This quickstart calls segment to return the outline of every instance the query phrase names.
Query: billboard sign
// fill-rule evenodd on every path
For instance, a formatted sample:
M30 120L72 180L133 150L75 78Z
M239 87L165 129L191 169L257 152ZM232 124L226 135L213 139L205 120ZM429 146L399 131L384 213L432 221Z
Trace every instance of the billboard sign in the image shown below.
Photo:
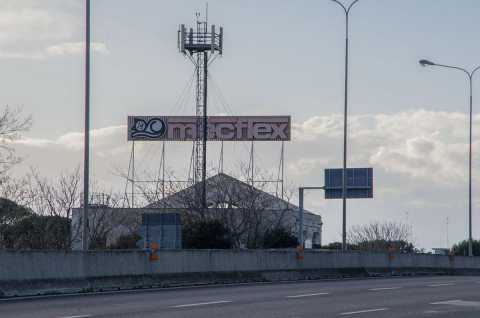
M359 198L373 198L373 168L347 168L347 174L346 197L350 199ZM325 169L325 199L342 199L342 191L343 169Z
M209 116L207 119L207 140L228 141L289 141L291 138L291 120L290 116ZM201 139L203 129L203 118L194 116L128 116L128 140L154 140L177 141L192 141Z

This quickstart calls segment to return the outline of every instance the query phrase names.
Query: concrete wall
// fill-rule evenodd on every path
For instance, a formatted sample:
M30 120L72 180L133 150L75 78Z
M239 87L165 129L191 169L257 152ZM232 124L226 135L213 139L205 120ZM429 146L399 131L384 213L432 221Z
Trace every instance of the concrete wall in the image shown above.
M88 286L95 289L95 284L90 283L93 278L99 284L99 279L135 277L161 277L155 282L160 283L171 275L175 276L181 281L186 281L186 277L190 277L188 284L195 283L201 273L217 274L224 277L228 273L258 273L249 280L269 280L264 274L278 273L277 279L304 279L305 275L290 276L292 272L309 272L307 279L320 278L319 273L347 273L360 270L367 272L410 271L424 271L449 273L476 272L480 273L480 258L454 257L435 255L368 253L351 252L347 253L316 251L305 251L304 260L297 260L296 250L161 250L158 261L150 262L146 253L141 251L64 252L54 251L0 251L0 296L24 294L22 289L31 288L31 282L47 282L51 288L56 289L52 281L88 281L87 285L81 285L78 290ZM125 283L121 279L109 284L121 288ZM209 282L223 282L214 277ZM136 282L138 286L146 282ZM151 279L148 284L153 285Z
M365 253L351 252L347 253L331 252L306 251L303 261L297 260L295 250L247 250L243 251L227 250L164 250L159 253L160 260L153 262L148 261L148 255L142 251L125 251L83 252L29 251L0 251L0 281L10 280L45 279L61 279L131 275L167 274L174 273L266 271L279 270L353 268L428 268L451 269L480 269L480 258L455 257L421 254L396 254L391 258L388 254L380 253Z

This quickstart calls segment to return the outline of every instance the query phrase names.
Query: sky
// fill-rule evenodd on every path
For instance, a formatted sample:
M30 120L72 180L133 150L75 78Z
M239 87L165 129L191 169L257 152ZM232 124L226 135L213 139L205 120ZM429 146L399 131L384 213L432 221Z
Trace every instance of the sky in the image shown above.
M468 197L468 85L465 75L458 71L419 67L418 60L423 58L472 69L479 64L478 20L480 4L477 0L360 0L350 12L349 167L374 167L374 199L348 200L348 226L387 221L405 222L411 226L415 243L424 248L445 247L466 237ZM344 46L344 13L330 0L234 0L209 0L209 22L224 27L224 54L210 66L209 112L213 115L292 115L293 139L285 145L287 187L295 192L299 185L323 185L323 169L342 166ZM176 38L179 24L193 25L196 11L205 12L205 1L187 0L93 0L92 5L92 179L105 187L122 189L125 182L117 173L128 168L131 144L126 141L126 120L128 115L194 115L193 89L187 89L193 73L192 63L178 52ZM24 161L11 172L21 176L33 166L50 178L81 165L83 156L84 0L0 0L0 104L20 108L33 117L33 127L14 145ZM305 201L306 208L324 217L324 243L341 240L341 200L324 200L322 192L308 192ZM477 100L474 95L474 208L473 219L474 237L480 238L479 154L480 120ZM277 143L257 143L254 148L258 175L272 176L277 169L281 145ZM178 178L185 178L192 144L170 143L166 145L166 164ZM136 146L136 166L139 171L152 171L159 165L160 143L144 143ZM240 166L248 161L248 143L227 143L225 147L225 172L236 175ZM218 161L219 143L211 143L208 154L210 168L215 168ZM480 81L474 79L474 92L480 92Z

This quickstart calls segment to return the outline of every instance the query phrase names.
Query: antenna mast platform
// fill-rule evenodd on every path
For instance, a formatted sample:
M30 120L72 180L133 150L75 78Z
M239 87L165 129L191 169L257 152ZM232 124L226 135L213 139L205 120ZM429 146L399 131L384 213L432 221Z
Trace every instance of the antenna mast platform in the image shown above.
M208 26L208 20L200 21L200 14L196 13L196 29L192 28L187 29L184 24L180 25L178 33L178 47L180 52L189 57L195 66L196 74L196 104L197 130L202 132L194 143L194 152L195 158L193 168L193 183L202 182L202 207L207 209L206 188L206 162L207 140L207 110L208 66L218 55L222 55L223 51L223 28L219 27L218 34L215 25Z

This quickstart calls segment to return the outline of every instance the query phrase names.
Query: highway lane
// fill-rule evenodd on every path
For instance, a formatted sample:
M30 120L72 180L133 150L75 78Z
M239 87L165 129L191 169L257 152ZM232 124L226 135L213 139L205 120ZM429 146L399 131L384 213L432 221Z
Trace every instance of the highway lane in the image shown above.
M13 317L17 318L32 317L40 318L137 317L179 317L225 317L232 318L241 317L256 318L361 317L480 317L480 277L431 277L301 282L217 287L175 289L80 296L56 297L30 300L0 301L0 318Z

